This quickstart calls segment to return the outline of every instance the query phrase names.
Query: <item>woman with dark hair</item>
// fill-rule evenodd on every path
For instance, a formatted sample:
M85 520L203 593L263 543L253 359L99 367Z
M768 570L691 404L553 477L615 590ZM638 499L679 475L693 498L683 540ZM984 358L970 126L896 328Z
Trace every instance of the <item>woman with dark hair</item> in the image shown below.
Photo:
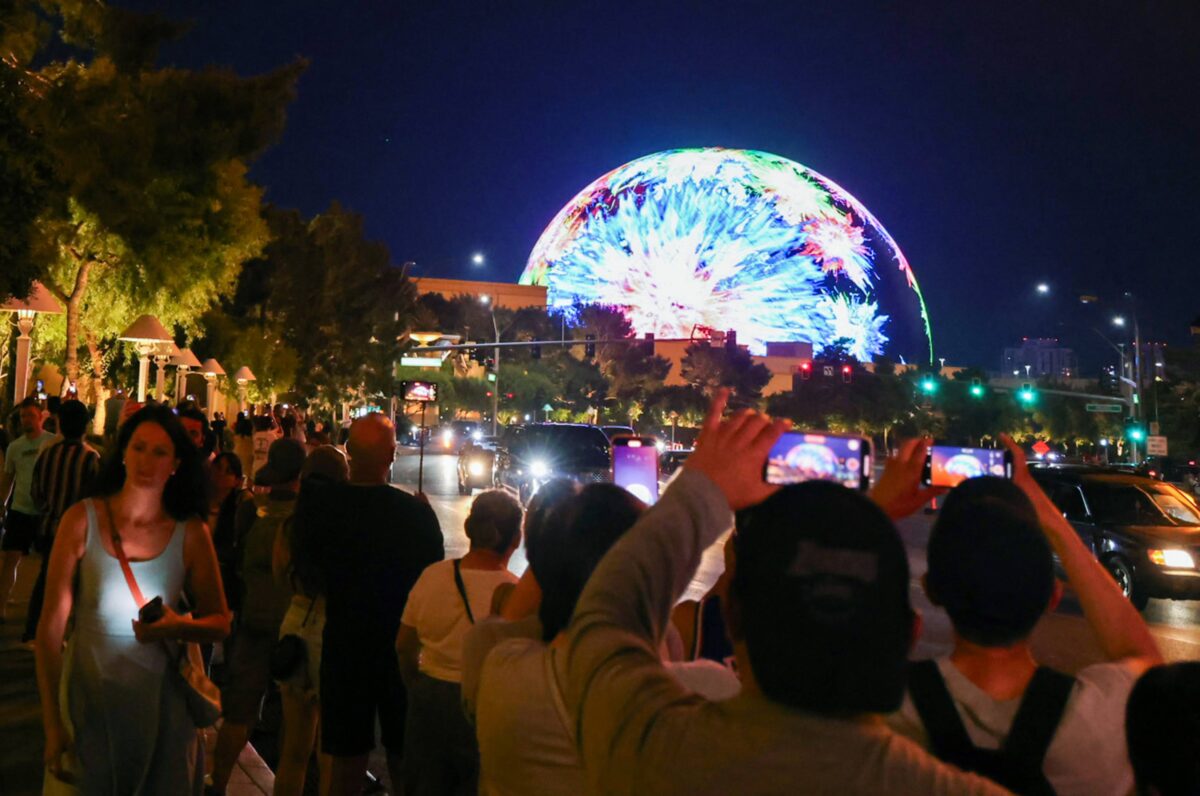
M408 595L396 643L401 673L408 691L408 707L404 737L404 792L410 796L475 793L478 779L478 751L474 734L461 709L462 643L472 624L487 617L495 589L500 583L517 581L506 566L521 537L522 508L513 495L496 488L476 496L464 525L471 546L464 558L434 563L425 569Z
M195 793L199 787L196 727L187 710L184 688L175 673L181 642L216 642L228 635L229 622L216 555L204 521L204 475L200 459L178 418L166 407L150 406L139 410L121 427L115 449L99 475L96 497L71 506L60 523L51 554L44 606L36 637L37 672L46 740L46 775L74 781L83 793ZM139 609L130 578L147 600L162 598L161 617L152 623L139 621ZM174 611L186 591L195 610L188 615ZM68 621L73 617L73 630L64 654L63 643Z

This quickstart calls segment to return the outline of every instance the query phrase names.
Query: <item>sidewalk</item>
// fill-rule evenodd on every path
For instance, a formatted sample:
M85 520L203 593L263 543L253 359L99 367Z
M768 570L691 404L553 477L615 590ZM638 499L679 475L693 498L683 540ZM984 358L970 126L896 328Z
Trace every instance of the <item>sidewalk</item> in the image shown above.
M0 626L0 794L7 796L34 796L42 791L42 768L43 734L34 663L34 654L20 644L27 604L40 564L38 557L30 556L23 561L7 613L7 622ZM239 759L227 791L230 796L267 796L273 792L274 775L251 745L247 745ZM208 752L206 761L211 769L211 751L216 733L212 731L206 733Z

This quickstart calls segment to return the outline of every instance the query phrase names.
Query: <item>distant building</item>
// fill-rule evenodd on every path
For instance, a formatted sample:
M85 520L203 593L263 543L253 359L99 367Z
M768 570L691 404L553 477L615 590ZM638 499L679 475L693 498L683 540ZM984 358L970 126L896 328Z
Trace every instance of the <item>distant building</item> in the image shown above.
M1143 387L1147 386L1155 381L1161 381L1165 376L1166 343L1158 342L1142 341L1140 361Z
M1061 345L1057 338L1023 338L1020 347L1004 348L1000 375L1032 379L1047 379L1058 382L1078 377L1078 361L1073 350Z
M527 307L538 307L545 308L547 304L547 290L546 286L521 285L508 283L450 279L427 277L419 277L412 279L419 294L441 294L447 300L459 295L467 295L479 298L487 296L494 306L500 308L519 309Z

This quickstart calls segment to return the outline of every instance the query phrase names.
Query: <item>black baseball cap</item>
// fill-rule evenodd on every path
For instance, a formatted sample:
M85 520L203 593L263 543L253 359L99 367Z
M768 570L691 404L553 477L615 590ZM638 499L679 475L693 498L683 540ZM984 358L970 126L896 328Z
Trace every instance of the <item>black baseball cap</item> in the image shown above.
M755 678L768 699L793 707L828 715L898 710L904 692L913 621L909 592L909 569L904 545L888 516L864 495L833 483L815 481L784 487L767 500L738 514L735 543L736 561L732 586Z

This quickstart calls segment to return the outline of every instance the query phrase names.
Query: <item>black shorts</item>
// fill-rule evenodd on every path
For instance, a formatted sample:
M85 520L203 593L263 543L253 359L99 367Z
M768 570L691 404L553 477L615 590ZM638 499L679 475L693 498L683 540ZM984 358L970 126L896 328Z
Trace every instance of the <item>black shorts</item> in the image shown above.
M320 674L321 730L321 751L342 758L369 754L375 747L375 721L378 716L383 746L390 752L397 755L402 752L407 708L406 692L400 677L396 653L389 643L374 651L347 648L344 644L331 645L327 641L323 646Z
M278 631L266 631L242 625L235 636L231 638L228 663L227 681L221 690L222 714L227 721L237 724L253 726L258 721L262 703L272 681L270 673L270 657L278 636Z
M27 514L10 509L5 517L3 538L0 542L0 550L7 551L19 551L27 555L31 552L39 531L42 518L38 515Z

